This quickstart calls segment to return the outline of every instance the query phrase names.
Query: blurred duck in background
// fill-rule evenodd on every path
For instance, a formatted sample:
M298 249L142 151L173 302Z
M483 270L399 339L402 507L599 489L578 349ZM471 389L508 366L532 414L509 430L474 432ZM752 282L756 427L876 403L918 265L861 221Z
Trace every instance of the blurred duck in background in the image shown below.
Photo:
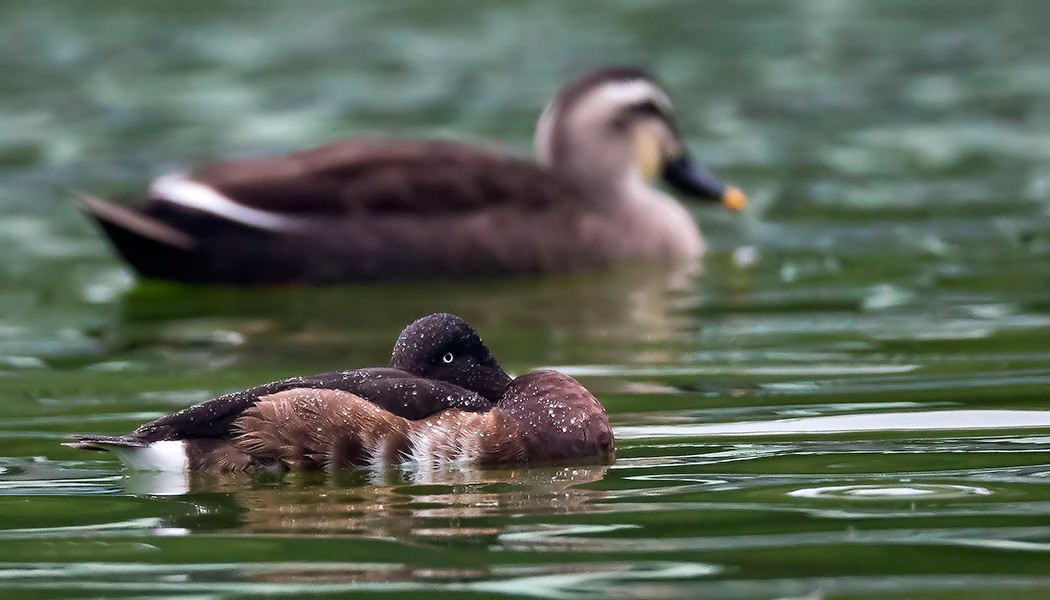
M726 185L691 158L680 135L668 95L652 77L634 67L601 68L564 86L540 116L535 135L536 161L518 158L451 141L350 140L282 157L223 162L154 180L147 201L132 209L84 196L82 206L136 271L147 278L240 285L294 283L322 284L354 281L539 275L595 269L623 260L697 258L704 253L704 241L690 213L671 196L653 186L660 179L683 194L741 210L747 199L739 189Z

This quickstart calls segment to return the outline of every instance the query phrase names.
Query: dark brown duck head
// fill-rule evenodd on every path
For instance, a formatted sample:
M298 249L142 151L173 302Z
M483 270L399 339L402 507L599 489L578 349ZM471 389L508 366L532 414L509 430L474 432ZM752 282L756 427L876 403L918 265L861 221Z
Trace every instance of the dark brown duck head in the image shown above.
M499 400L511 379L493 357L491 352L471 326L458 316L446 313L436 313L418 319L403 330L394 347L389 365L428 379L444 381L474 391L495 403Z
M726 184L692 158L681 137L669 96L655 79L640 69L628 67L609 67L590 73L564 86L543 112L538 123L534 141L537 160L551 169L580 181L585 188L625 200L649 195L645 189L660 179L678 191L690 197L721 203L735 210L743 210L748 200L738 188Z
M419 319L405 328L394 346L390 366L427 378L445 381L479 393L496 404L491 412L479 414L464 413L446 419L437 414L424 425L413 425L422 432L413 436L414 444L423 443L411 453L418 462L429 462L465 447L474 448L472 459L484 466L504 466L510 464L553 464L585 458L611 457L613 450L613 434L608 418L600 402L574 378L549 370L534 371L513 379L504 372L474 329L460 317L446 313L436 313Z

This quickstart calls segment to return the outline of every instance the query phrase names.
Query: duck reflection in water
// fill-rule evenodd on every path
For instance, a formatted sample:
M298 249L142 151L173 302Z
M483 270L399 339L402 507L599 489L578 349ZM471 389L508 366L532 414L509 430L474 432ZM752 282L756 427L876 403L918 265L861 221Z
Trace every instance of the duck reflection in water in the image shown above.
M138 494L183 493L202 494L219 493L233 500L243 512L238 528L255 532L294 533L339 533L377 537L415 538L468 537L498 535L501 530L456 522L460 519L493 517L521 513L585 513L592 510L587 504L605 493L578 486L602 480L609 465L594 465L502 470L484 470L449 467L409 467L345 471L334 474L295 473L283 476L275 488L263 475L244 473L191 473L176 486L166 488L145 471L128 474L126 489ZM194 517L171 523L192 531Z
M454 546L460 548L520 547L518 536L521 520L533 515L544 520L553 515L586 515L602 510L599 502L607 493L591 486L605 477L609 466L601 465L486 471L445 466L345 470L334 474L294 472L279 478L251 473L172 473L130 472L123 482L126 490L139 495L186 494L197 510L165 520L164 530L185 535L225 533L259 534L267 538L280 537L341 539L396 540L410 546ZM492 578L490 568L422 567L384 562L320 564L268 568L251 573L251 580L275 583L340 583L445 582ZM509 531L509 522L520 523ZM228 515L218 522L214 515Z
M569 364L581 361L620 364L673 359L676 352L684 351L700 324L680 307L696 295L693 263L681 262L658 265L622 265L610 270L560 278L428 284L424 292L417 284L391 283L324 288L289 288L268 290L186 287L149 283L132 290L121 299L121 316L109 322L101 336L104 345L117 349L131 347L164 354L165 360L208 372L218 365L228 369L287 373L290 365L304 365L315 370L349 364L368 364L389 351L390 338L407 322L436 308L462 316L493 339L513 340L503 352L509 365L530 364ZM642 343L648 348L643 356L638 353Z

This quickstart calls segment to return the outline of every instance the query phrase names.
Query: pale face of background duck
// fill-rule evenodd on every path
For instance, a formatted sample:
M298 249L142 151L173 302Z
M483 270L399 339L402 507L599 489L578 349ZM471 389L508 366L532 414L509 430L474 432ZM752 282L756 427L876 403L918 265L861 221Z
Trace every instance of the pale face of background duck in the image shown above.
M534 141L537 161L549 167L585 180L591 185L623 184L626 177L632 177L653 169L653 163L671 150L669 142L679 147L669 121L672 109L670 100L665 92L640 71L632 69L611 69L593 73L565 86L545 109L539 120Z
M669 96L655 80L637 68L611 67L588 74L564 86L540 116L534 140L535 151L538 162L581 183L583 187L601 195L602 201L608 203L646 202L663 195L652 188L661 178L686 196L723 203L736 211L746 207L746 197L734 187L727 186L691 158L682 140Z

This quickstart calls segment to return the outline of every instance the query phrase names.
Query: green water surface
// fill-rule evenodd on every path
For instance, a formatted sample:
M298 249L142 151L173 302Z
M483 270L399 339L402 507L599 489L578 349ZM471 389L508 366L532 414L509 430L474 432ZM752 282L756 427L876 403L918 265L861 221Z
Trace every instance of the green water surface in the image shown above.
M1050 7L1045 1L831 0L712 2L610 1L150 2L0 2L0 598L426 597L647 598L1033 599L1050 597ZM593 67L618 61L648 66L665 80L694 153L750 194L753 206L744 216L697 208L711 250L700 277L638 265L580 277L463 284L409 284L249 291L138 283L70 202L71 189L109 196L142 193L151 177L213 159L273 154L364 134L493 141L527 155L535 117L562 80ZM74 451L58 444L71 431L124 432L147 420L226 391L296 374L384 363L401 326L435 309L456 312L475 324L503 365L517 373L551 365L580 378L606 405L617 433L618 458L612 466L489 472L350 471L333 476L175 478L125 472L111 456Z

